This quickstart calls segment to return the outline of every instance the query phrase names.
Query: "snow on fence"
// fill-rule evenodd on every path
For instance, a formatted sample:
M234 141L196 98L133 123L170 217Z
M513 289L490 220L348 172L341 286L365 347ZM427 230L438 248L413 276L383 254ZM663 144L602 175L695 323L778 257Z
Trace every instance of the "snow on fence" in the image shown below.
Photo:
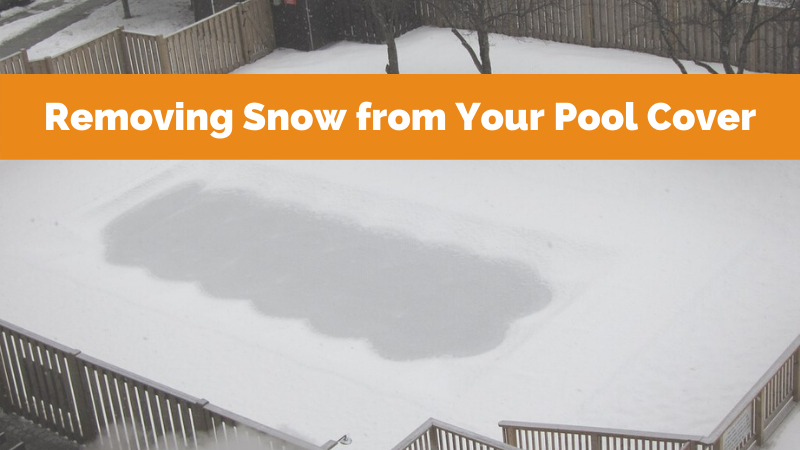
M201 74L228 73L271 52L275 47L271 10L267 0L246 0L165 37L129 32L120 28L58 55L40 60L28 61L25 50L0 61L0 74L29 73L52 74L158 74L181 73Z
M20 415L63 436L79 442L99 441L104 448L137 449L163 446L168 449L195 449L208 443L226 444L236 442L248 443L248 448L263 448L273 450L319 450L323 449L212 405L205 400L193 397L119 368L0 320L0 408Z
M770 437L800 399L800 335L777 360L777 361L710 435L705 437L650 433L622 430L527 423L506 421L500 422L505 444L525 450L747 450L763 443Z
M494 440L434 419L429 419L391 450L517 450L516 448L499 441Z

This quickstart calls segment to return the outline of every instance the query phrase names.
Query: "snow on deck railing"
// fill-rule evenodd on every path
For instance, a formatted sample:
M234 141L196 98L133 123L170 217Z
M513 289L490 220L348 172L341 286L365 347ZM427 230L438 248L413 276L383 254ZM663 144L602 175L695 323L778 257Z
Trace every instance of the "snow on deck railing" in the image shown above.
M267 0L246 0L175 32L165 37L125 31L122 27L52 57L29 61L25 49L0 61L0 74L36 73L41 74L201 74L228 73L269 53L276 48L271 10Z
M211 445L240 443L249 448L267 448L271 450L318 450L322 448L212 405L206 400L194 397L102 361L6 322L0 319L0 406L3 410L13 412L53 431L81 443L95 441L105 448L147 448L156 447L194 449Z
M708 437L641 432L636 431L504 421L499 424L503 431L504 442L517 448L525 450L642 450L646 449L669 450L747 450L766 441L770 437L800 399L800 337L799 335L764 375Z

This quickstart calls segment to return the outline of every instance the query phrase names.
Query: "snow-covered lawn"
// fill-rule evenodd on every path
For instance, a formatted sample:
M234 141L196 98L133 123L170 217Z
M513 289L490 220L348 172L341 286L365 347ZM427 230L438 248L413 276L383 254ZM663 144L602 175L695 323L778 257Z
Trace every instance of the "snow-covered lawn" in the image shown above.
M67 27L29 49L29 57L38 59L58 54L96 38L121 26L130 31L156 35L160 34L167 35L195 22L190 0L174 0L164 1L142 0L129 0L130 7L133 17L129 19L123 19L122 3L118 1L98 9L93 12L85 19Z
M670 59L624 50L604 49L493 34L490 36L493 73L544 74L557 73L630 73L639 74L662 73L681 73ZM340 73L383 73L387 62L386 46L346 42L339 42L312 52L304 52L287 49L280 49L251 64L238 69L235 73ZM421 27L402 36L397 40L401 73L426 73L441 74L477 72L468 54L457 39L448 29ZM686 68L693 73L708 73L703 69L687 61ZM477 37L471 33L467 38L477 47Z
M0 44L30 30L43 22L59 15L85 2L87 0L65 0L57 6L49 9L47 3L54 3L43 0L39 0L22 7L14 7L0 13L0 18L7 19L12 18L23 13L30 14L25 17L21 17L13 21L6 23L0 27Z
M285 162L4 162L0 168L0 317L103 359L319 444L350 432L353 450L389 449L430 416L497 438L501 419L699 434L709 433L798 334L800 321L797 281L800 276L800 164L796 162ZM471 271L476 267L491 273L536 274L550 293L549 301L521 309L477 290L464 295L465 308L458 308L460 275L470 269L468 282L490 287L492 279ZM472 351L454 351L438 339L464 323ZM469 333L481 319L501 332L499 341ZM386 353L385 336L416 351ZM438 309L437 293L456 296L440 300L451 310ZM341 276L326 279L324 266ZM434 312L420 320L418 307ZM269 266L277 254L284 263ZM531 292L524 281L517 288Z

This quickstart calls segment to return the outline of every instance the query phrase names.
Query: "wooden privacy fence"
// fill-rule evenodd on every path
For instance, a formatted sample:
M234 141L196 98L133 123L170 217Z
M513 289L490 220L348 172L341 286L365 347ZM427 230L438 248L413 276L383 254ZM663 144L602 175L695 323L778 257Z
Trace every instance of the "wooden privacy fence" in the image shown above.
M273 51L275 47L271 10L267 0L246 0L165 37L129 32L120 28L58 55L30 62L24 50L0 61L0 73L16 74L27 73L52 74L201 74L228 73Z
M707 437L662 434L597 428L551 425L504 421L500 423L505 443L523 450L746 450L763 443L770 437L800 399L800 335L776 362L711 434Z
M654 16L635 0L491 0L495 14L510 13L495 23L490 31L511 36L530 37L551 41L590 46L629 50L667 56L667 48L660 36ZM770 23L759 30L748 50L747 61L743 62L748 71L800 73L800 24L796 21L792 23ZM679 58L713 62L720 62L719 42L714 30L690 20L707 9L701 0L666 0L670 17L676 24L676 31L688 48L688 52L678 52ZM423 25L450 27L450 23L442 13L447 7L448 0L414 0ZM458 28L472 29L467 17L457 15L449 18ZM776 8L761 5L762 14L771 14ZM745 3L738 8L749 8Z
M248 448L263 448L273 450L322 450L316 446L212 405L205 400L193 397L119 368L0 320L0 408L20 415L59 434L79 442L98 441L104 449L195 449L208 444L248 443Z

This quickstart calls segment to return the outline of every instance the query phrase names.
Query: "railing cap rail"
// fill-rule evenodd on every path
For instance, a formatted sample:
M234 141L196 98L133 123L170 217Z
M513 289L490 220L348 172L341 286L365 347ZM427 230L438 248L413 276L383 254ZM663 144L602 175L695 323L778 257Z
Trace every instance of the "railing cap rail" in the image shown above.
M432 418L430 421L432 426L445 430L469 439L493 446L493 447L504 450L520 450L517 448L509 445L502 442L473 432Z
M546 431L571 433L582 434L598 434L616 437L627 437L648 438L660 440L667 440L679 442L696 441L704 440L704 436L653 432L643 432L630 430L593 427L576 426L536 423L512 421L500 421L499 426L503 428L507 428L530 429Z
M90 365L116 373L124 378L158 390L191 404L192 403L202 403L204 400L185 393L140 375L131 372L104 361L86 354L81 353L77 355L77 359Z
M392 450L401 450L403 449L425 432L431 427L434 421L434 418L429 418L393 448Z
M731 411L714 430L711 434L702 441L705 444L710 444L717 441L722 435L731 425L754 400L778 371L791 357L795 353L800 349L800 334L795 339L778 358L753 387Z
M79 351L32 332L20 327L0 319L0 327L5 328L18 334L25 336L26 338L38 341L43 344L65 353L70 354L74 354L79 353Z
M222 408L209 403L204 406L207 411L229 419L238 424L268 435L273 438L283 441L297 447L308 450L319 450L322 448L285 433L242 416Z

